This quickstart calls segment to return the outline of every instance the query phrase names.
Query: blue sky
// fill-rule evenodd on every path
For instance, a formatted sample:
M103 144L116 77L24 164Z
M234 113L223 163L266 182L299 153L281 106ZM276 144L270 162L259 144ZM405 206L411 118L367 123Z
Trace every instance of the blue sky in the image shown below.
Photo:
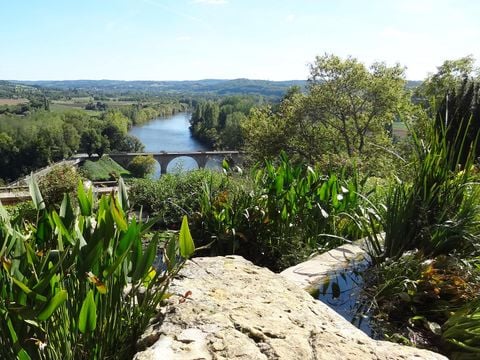
M308 76L308 65L316 55L331 53L343 56L351 55L368 64L374 61L385 61L389 64L399 63L407 67L407 78L422 79L444 61L472 54L476 59L480 59L480 0L408 0L398 1L382 0L114 0L0 0L0 79L38 80L85 79L174 80L213 78L237 78L242 77L273 80L304 79Z

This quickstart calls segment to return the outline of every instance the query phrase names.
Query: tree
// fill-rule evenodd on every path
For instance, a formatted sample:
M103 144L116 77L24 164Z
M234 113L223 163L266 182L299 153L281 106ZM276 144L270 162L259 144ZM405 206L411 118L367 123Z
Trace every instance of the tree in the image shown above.
M131 173L135 177L140 178L144 178L153 173L154 171L156 162L152 155L143 155L139 156L135 156L128 165L127 168Z
M144 144L136 137L132 135L126 135L119 144L116 145L115 150L117 150L121 152L142 152L146 149L145 148Z
M369 142L378 143L384 143L387 137L386 126L394 121L402 102L408 102L405 89L406 84L404 70L398 64L390 68L383 63L374 63L368 68L356 59L350 57L345 60L333 55L318 56L314 63L310 65L309 93L304 104L307 116L311 121L320 123L325 131L332 133L342 145L342 149L350 157L363 154Z
M80 150L88 154L89 158L95 153L97 153L98 149L102 147L102 136L96 130L91 128L92 129L88 129L82 133L80 141Z
M103 115L103 119L104 121L107 125L111 125L115 127L121 132L124 134L127 134L128 130L129 123L129 119L120 112L118 111L110 110Z
M12 175L14 175L12 168L15 168L15 163L16 159L19 149L15 145L14 141L7 133L0 132L0 178L8 180L12 180Z
M368 162L373 160L377 165L379 158L379 147L388 147L392 145L391 136L388 131L388 125L394 121L400 112L409 110L410 100L405 87L404 69L398 65L389 67L382 63L376 63L368 68L357 60L353 58L342 59L332 55L325 55L317 58L310 68L307 91L303 93L297 89L291 89L284 97L280 105L273 110L253 110L248 119L243 125L245 149L257 161L262 160L261 156L272 159L278 156L280 150L284 150L293 161L303 161L324 165L325 170L332 171L332 166L341 167L350 163L364 163L366 168L377 169L377 167L369 166Z
M467 78L480 77L480 70L475 67L475 61L474 56L470 55L465 57L454 60L446 60L441 66L437 67L437 73L429 75L416 91L418 97L424 98L433 102L437 105L441 103L445 98L447 94L453 92L457 87L461 85L462 81Z
M243 139L242 135L241 124L246 120L246 116L240 112L234 112L227 115L225 121L223 129L220 135L221 147L227 149L235 150L241 148L243 145Z

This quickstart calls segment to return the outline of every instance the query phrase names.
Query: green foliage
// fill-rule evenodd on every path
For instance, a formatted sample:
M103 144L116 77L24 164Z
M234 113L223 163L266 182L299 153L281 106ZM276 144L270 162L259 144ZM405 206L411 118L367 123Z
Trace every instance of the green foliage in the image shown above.
M368 281L363 291L375 312L375 319L380 320L378 324L390 339L408 339L409 344L419 346L438 346L433 349L451 355L451 347L442 343L441 338L461 341L462 337L457 330L452 329L447 332L445 330L456 325L458 318L451 318L452 313L465 314L461 308L477 299L480 288L480 274L478 270L466 261L452 256L439 256L433 259L425 258L420 251L406 253L397 259L390 259L368 270L364 277Z
M105 155L98 159L87 160L83 163L81 167L81 171L85 177L93 181L102 181L113 180L117 179L122 176L129 176L130 172L121 166L109 157Z
M140 151L144 148L138 139L126 133L129 123L129 119L117 111L110 111L101 118L90 116L87 112L78 110L59 113L44 111L37 111L27 116L21 118L12 115L2 117L0 124L0 151L2 155L0 162L0 178L12 180L51 163L67 158L78 152L86 152L90 157L93 153L101 155L109 151Z
M192 134L201 141L212 147L223 149L239 149L243 144L243 135L241 129L241 124L245 121L248 114L253 107L261 102L261 100L257 100L252 97L242 96L237 96L233 97L228 97L219 102L211 101L202 101L197 103L194 109L191 119L191 126Z
M148 155L146 156L135 156L130 162L127 167L133 177L140 178L144 178L149 176L154 173L156 162L152 155Z
M207 181L212 184L215 193L221 191L221 187L223 175L217 172L213 172L203 169L188 172L172 173L162 175L159 180L147 179L135 179L130 184L129 193L133 206L138 209L143 208L143 211L159 217L162 221L164 226L177 228L180 225L179 220L183 215L196 216L200 209L200 199L203 183Z
M54 167L44 176L39 179L39 187L44 199L46 206L59 205L63 199L63 194L67 193L74 196L79 180L80 182L80 176L74 166L66 165L59 165Z
M344 241L343 236L354 240L359 234L350 218L344 214L353 212L360 200L357 194L357 185L354 179L350 181L339 179L336 175L321 176L319 172L307 166L293 165L284 154L277 165L267 162L250 173L243 174L235 173L232 168L224 174L202 170L185 173L164 175L158 180L136 180L131 184L130 195L134 206L162 218L166 227L178 227L177 218L186 213L191 219L192 232L200 245L205 246L204 253L213 255L226 254L239 254L258 264L277 270L297 262L316 251L336 246Z
M463 308L456 311L442 327L443 331L442 338L448 345L450 349L451 359L457 360L466 359L472 359L477 358L480 351L480 300L477 300L464 306Z
M446 60L441 66L437 67L437 72L428 76L416 91L416 96L425 100L429 101L432 105L439 104L445 100L446 95L460 85L465 79L479 76L480 74L479 70L475 66L475 61L474 56L470 55L465 57L453 60Z
M28 222L32 223L36 221L37 213L36 209L32 201L26 201L11 205L5 206L5 210L6 209L12 222L17 223Z
M400 66L388 67L382 63L375 63L369 68L353 58L342 59L332 55L318 56L310 68L308 92L303 94L297 91L290 91L276 110L267 109L252 111L249 118L243 125L245 144L245 149L254 162L261 161L265 158L275 158L279 153L279 149L284 150L294 161L321 164L324 171L339 170L346 166L353 166L365 172L383 175L391 160L389 153L392 147L391 125L399 113L410 114L412 107L405 87L404 70Z
M459 254L472 254L478 251L480 236L480 225L478 217L478 186L474 181L471 152L463 169L458 155L452 148L462 149L463 139L461 134L457 134L455 143L449 143L446 139L444 130L435 128L431 123L427 136L423 141L414 135L415 159L413 166L414 177L411 182L398 182L392 186L387 197L385 209L372 207L371 214L367 217L358 217L359 223L371 229L369 237L373 258L380 262L388 258L399 258L405 251L419 249L427 256L434 256L455 252ZM384 239L380 239L375 233L381 228L385 231Z
M32 193L38 213L35 223L29 224L12 222L5 210L0 206L0 292L0 311L3 320L0 324L0 357L7 359L13 358L80 359L102 359L106 358L129 359L133 355L135 341L147 326L149 319L155 315L162 300L169 296L166 291L171 279L179 270L186 258L192 255L194 248L185 218L178 238L170 237L164 238L162 255L163 265L159 268L153 267L160 239L157 233L146 249L142 245L142 238L155 222L143 223L128 215L128 202L123 191L119 197L104 196L95 204L91 190L86 194L80 182L78 193L78 209L73 208L69 196L65 195L59 212L42 208L43 200L37 186L32 185Z
M260 265L267 266L274 270L278 270L298 262L315 251L332 248L343 242L343 237L354 237L350 220L345 214L352 211L358 204L357 186L355 181L340 180L333 174L326 178L310 167L293 165L283 153L277 166L268 161L249 176L241 181L231 176L225 178L221 191L217 193L208 181L204 184L201 199L200 218L194 218L194 223L203 233L197 237L207 242L213 241L210 249L215 253L227 254L234 253L241 255Z
M450 150L454 152L453 156L459 157L459 164L464 165L467 160L471 151L476 159L480 156L480 148L478 144L477 139L480 129L480 81L475 81L465 78L460 85L451 89L448 98L442 101L435 118L436 125L440 130L446 126L445 134ZM456 138L461 135L461 139Z

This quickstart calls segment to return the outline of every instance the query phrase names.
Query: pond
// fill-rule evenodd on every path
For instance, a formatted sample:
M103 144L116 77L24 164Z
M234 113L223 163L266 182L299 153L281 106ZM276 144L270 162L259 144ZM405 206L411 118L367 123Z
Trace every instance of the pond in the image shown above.
M381 339L382 335L380 331L376 330L372 318L373 314L370 308L370 302L361 296L362 289L365 283L363 277L365 271L369 265L367 261L352 263L348 268L331 272L327 274L324 281L318 288L314 296L319 300L326 304L351 323L371 337L375 339Z

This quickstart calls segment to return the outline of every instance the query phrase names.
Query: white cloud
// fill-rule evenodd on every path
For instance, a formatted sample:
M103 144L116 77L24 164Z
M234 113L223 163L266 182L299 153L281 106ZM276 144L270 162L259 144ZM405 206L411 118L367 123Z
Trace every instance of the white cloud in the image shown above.
M227 3L227 0L193 0L193 3L207 4L210 5L222 5Z

